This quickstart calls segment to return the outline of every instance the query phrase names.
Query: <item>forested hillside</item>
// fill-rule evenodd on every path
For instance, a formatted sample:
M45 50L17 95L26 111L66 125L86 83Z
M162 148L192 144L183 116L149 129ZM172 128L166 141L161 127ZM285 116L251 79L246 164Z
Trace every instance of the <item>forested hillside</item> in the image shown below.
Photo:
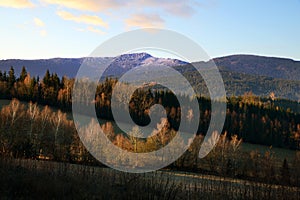
M41 169L40 163L37 163L24 160L20 160L19 164L17 159L33 159L64 162L60 168L52 167L58 163L50 162L51 166L48 175L52 178L53 172L60 172L59 177L66 177L68 163L76 163L85 165L104 166L92 156L82 143L78 135L73 121L67 118L67 114L59 110L55 111L47 106L41 106L31 103L23 103L15 99L7 105L3 106L0 112L0 161L1 167L6 166L5 170L13 168L8 163L17 163L17 169L20 170L21 164L25 162L36 169ZM231 177L240 179L244 179L271 184L275 184L299 186L300 182L299 166L300 166L300 153L294 152L290 155L288 160L279 156L270 148L263 152L253 149L250 151L243 151L241 147L243 138L239 138L236 134L230 137L226 131L218 141L214 149L203 159L198 158L199 150L203 142L203 135L196 136L193 142L188 149L178 160L166 167L166 169L200 172L203 174L211 174L223 177ZM101 123L102 130L113 144L127 151L142 153L154 151L163 147L174 137L175 131L162 122L157 125L160 131L154 130L155 134L145 139L138 139L132 136L126 135L120 132L116 132L111 122ZM82 127L81 131L85 134L92 134L93 130L97 130L98 122L92 120L86 127ZM105 159L111 160L111 150L98 144L97 149ZM117 158L116 163L124 165L128 164L128 158L121 152ZM147 159L142 159L138 161L140 165L149 166L157 157L149 158ZM139 134L139 128L135 127L130 131L135 134ZM166 151L162 156L167 156L171 152Z
M254 95L251 92L239 97L228 97L226 119L223 132L228 132L228 137L235 134L242 138L245 142L289 148L295 149L299 149L300 135L300 124L299 103L288 100L278 99L273 96L266 98L261 98ZM36 102L43 105L48 105L56 107L66 111L71 111L72 100L71 97L74 80L64 77L61 79L55 74L51 74L48 70L42 79L31 77L24 67L19 77L16 78L13 67L9 72L0 73L0 94L2 99L7 99L16 98L25 101L29 101ZM170 126L176 130L180 123L181 110L186 108L180 107L178 102L173 93L167 90L152 89L145 87L135 92L131 99L129 107L132 118L138 125L147 125L150 119L148 113L151 106L155 104L160 104L164 106L167 112L168 119ZM107 80L99 84L95 96L95 102L97 117L106 119L113 120L111 109L110 110L112 89L118 80L115 79L105 79ZM210 100L205 97L197 96L200 107L200 123L198 129L198 134L205 134L209 125L211 113L210 108ZM119 110L129 105L119 104ZM186 103L190 99L186 97ZM89 104L92 102L85 102Z
M230 56L227 56L213 59L217 66L223 67L229 71L233 71L242 73L262 76L266 76L274 78L290 80L300 80L299 74L300 72L300 62L291 59L283 58L269 57L250 55L234 55Z

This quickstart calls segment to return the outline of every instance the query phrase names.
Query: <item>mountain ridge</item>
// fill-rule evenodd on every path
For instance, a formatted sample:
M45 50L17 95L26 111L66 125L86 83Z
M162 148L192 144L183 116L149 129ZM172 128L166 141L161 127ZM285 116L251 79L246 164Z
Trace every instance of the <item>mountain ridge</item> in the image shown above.
M46 59L6 59L0 60L0 70L7 72L12 65L14 67L17 74L20 72L22 67L25 66L32 75L37 76L43 76L47 69L58 74L60 76L66 75L70 77L75 77L77 71L85 59L95 59L99 61L110 58L114 58L114 69L109 69L109 77L114 75L118 76L126 71L138 66L155 64L162 65L167 65L172 67L177 65L180 66L188 64L188 63L180 60L168 58L160 58L154 57L147 53L134 53L132 54L124 54L116 57L92 57L70 58L59 58L61 57ZM236 55L231 55L213 58L208 62L213 61L221 69L247 74L267 76L275 78L293 80L300 80L300 62L289 58L284 58L244 54L234 54ZM206 62L200 61L203 63L208 63Z
M143 65L151 65L149 64L157 65L178 66L187 64L188 63L177 59L162 58L158 58L154 57L149 54L145 53L137 53L133 54L124 54L119 56L113 57L93 57L71 58L61 58L39 59L34 59L30 60L22 59L10 59L0 60L0 71L9 71L10 67L14 67L16 74L20 73L23 66L25 66L27 70L31 75L36 76L43 76L48 68L51 72L56 73L61 77L65 75L72 78L75 77L78 70L81 65L84 61L87 66L89 66L89 62L92 63L99 63L108 62L111 58L113 61L113 68L107 70L107 76L113 76L111 75L119 76L129 70L135 67Z
M239 55L233 55L216 58L206 62L202 61L196 63L205 66L210 66L212 60L217 65L222 75L228 96L235 95L240 95L246 92L253 91L254 94L261 96L268 96L272 91L281 98L287 98L300 101L300 61L296 61L292 59L252 55L241 54ZM59 58L30 60L16 59L0 60L0 71L8 71L12 65L15 69L16 75L20 73L22 67L25 66L28 72L33 76L38 76L43 77L47 69L52 73L56 73L61 77L65 75L71 78L76 76L77 71L83 62L90 68L89 77L96 78L99 73L99 69L92 64L97 63L105 63L114 60L104 73L104 77L119 77L127 71L138 66L165 65L172 67L189 78L192 85L201 85L201 77L189 63L175 59L165 58L157 58L145 53L139 53L137 54L127 54L114 57L94 57L72 58ZM175 80L173 84L178 83Z
M300 80L300 61L296 61L292 59L286 58L272 57L252 55L241 54L239 55L233 55L222 57L212 59L218 67L223 68L229 71L233 71L248 74L264 76L275 78L290 80Z

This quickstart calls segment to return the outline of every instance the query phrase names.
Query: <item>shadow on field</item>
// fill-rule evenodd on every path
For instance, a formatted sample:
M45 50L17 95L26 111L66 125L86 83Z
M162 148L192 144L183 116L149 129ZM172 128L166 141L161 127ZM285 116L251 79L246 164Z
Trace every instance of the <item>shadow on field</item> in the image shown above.
M107 168L103 168L63 163L45 161L31 160L0 159L0 185L1 183L0 193L1 199L299 199L300 193L299 188L258 183L214 176L175 172L164 171L160 171L144 174L132 174L120 172Z

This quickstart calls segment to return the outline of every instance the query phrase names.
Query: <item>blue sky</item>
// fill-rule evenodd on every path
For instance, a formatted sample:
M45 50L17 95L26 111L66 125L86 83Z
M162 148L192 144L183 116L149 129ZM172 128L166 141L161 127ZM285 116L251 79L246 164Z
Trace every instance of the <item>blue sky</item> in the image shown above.
M0 0L0 26L1 34L0 59L20 58L25 59L31 59L61 57L82 57L87 56L99 45L104 41L122 32L147 27L154 27L170 29L185 35L201 45L210 57L216 57L234 54L249 54L286 57L300 60L300 0L290 0L286 1L278 0L203 0L196 1L192 0L134 0L130 1L110 0L26 0Z

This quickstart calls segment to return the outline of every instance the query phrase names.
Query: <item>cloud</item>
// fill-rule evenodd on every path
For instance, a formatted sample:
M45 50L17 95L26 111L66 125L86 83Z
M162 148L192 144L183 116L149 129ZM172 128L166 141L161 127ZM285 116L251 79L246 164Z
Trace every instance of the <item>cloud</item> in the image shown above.
M89 31L94 33L103 34L101 35L105 34L105 32L99 29L97 29L91 26L90 26L86 29Z
M97 26L108 27L108 24L105 22L99 17L94 15L95 16L88 15L84 15L76 16L71 13L64 11L59 11L58 10L57 15L61 17L62 19L67 20L73 21L79 23L83 23Z
M19 8L30 8L34 7L34 5L31 1L27 0L0 0L0 7L4 7Z
M148 28L153 27L151 28L157 27L155 28L162 27L164 24L164 20L157 14L137 14L133 15L129 18L125 20L126 25L129 27L133 27Z
M192 0L184 0L186 1L178 0L145 0L139 1L141 0L137 0L132 4L136 4L137 8L138 7L161 9L167 13L174 15L178 17L188 17L194 14L195 12L194 6L195 7L199 5L196 1Z
M34 23L36 26L41 27L45 26L44 22L40 19L38 18L34 18Z
M41 36L45 37L47 35L47 31L45 30L40 30L40 32L39 32Z
M194 0L184 0L186 1L178 0L134 0L130 1L114 0L100 0L102 1L96 0L41 0L48 4L52 4L67 8L75 9L83 11L91 11L95 12L104 11L108 11L113 9L114 11L118 10L123 9L130 11L139 10L139 11L151 8L157 10L159 9L167 13L180 17L187 17L192 15L195 11L194 7L199 6L199 3Z
M90 32L100 34L102 35L107 34L105 32L92 26L89 26L85 28L75 28L76 31L83 32Z
M55 4L63 7L75 9L79 10L90 11L95 11L93 12L101 11L114 8L118 8L122 6L125 2L124 1L110 0L100 0L102 1L96 0L41 0L44 2L50 4Z
M118 0L47 0L39 0L47 4L57 5L59 10L57 13L58 16L65 20L73 21L77 23L83 23L91 26L84 31L88 31L103 34L103 31L94 28L95 26L108 27L108 23L98 16L98 14L105 14L115 19L122 20L124 21L127 27L139 27L143 28L148 27L163 27L165 23L164 19L167 15L171 15L175 17L184 18L192 16L196 11L197 8L202 6L195 0L184 0L186 1L178 0L134 0L130 1ZM91 15L81 14L75 15L69 12L61 10L62 8L75 9L79 11L88 11L97 13L97 15Z
M176 16L184 17L188 17L192 16L195 12L195 10L187 4L183 4L180 3L176 4L172 5L174 6L167 7L165 8L167 12Z

